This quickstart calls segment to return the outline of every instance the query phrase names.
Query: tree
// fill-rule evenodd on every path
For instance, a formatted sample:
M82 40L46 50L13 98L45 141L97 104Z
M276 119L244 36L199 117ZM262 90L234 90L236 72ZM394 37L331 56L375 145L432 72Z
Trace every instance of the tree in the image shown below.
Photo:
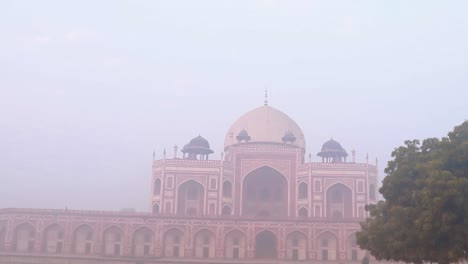
M371 215L361 226L361 231L357 233L357 242L360 247L367 250L378 260L400 261L417 263L430 262L435 262L444 264L468 260L468 120L441 139L433 138L424 139L421 144L420 140L406 141L404 145L394 150L385 172L387 174L379 191L385 199L377 204L366 206Z

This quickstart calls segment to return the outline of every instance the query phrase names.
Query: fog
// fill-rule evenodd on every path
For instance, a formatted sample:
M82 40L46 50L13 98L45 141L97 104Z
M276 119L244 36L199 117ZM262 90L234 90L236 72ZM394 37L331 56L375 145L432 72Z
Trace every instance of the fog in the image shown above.
M208 139L217 159L223 150L224 135L231 124L242 114L263 104L264 89L268 88L270 105L286 113L300 125L306 137L307 149L316 161L322 144L333 136L349 152L355 148L357 162L365 162L366 152L372 164L379 158L380 179L384 177L383 170L392 150L408 139L444 136L468 117L468 30L468 1L403 1L311 1L113 1L6 1L0 3L0 207L55 208L106 210L133 208L139 211L149 211L149 199L152 151L161 159L164 147L170 157L175 143L180 147L199 134Z

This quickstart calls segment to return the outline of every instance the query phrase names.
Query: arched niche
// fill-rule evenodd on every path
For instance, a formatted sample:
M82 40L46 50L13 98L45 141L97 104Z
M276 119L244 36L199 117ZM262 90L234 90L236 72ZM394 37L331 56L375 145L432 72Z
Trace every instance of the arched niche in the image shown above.
M154 182L153 194L156 195L160 195L161 193L161 182L160 178L156 178L156 180Z
M277 239L276 235L272 232L267 230L260 232L256 235L255 240L255 258L258 259L276 259L277 257Z
M92 254L93 252L94 238L94 232L92 228L88 225L84 224L86 225L82 225L75 229L73 233L72 246L73 252L76 254Z
M57 224L54 224L49 226L45 229L44 230L42 234L42 251L46 253L52 254L57 253L62 253L64 244L64 230L61 226Z
M308 198L308 187L307 183L302 182L302 183L299 184L298 189L298 199L303 200Z
M360 249L356 242L356 234L354 233L350 235L349 235L346 241L346 254L347 260L354 262L356 262L360 261L364 257L365 253L364 251Z
M307 236L304 234L300 232L293 232L287 236L286 243L286 255L287 259L297 261L302 261L307 259Z
M246 255L246 237L243 233L238 230L233 230L226 234L225 239L225 257L228 259L244 259Z
M25 223L18 225L15 229L13 243L16 252L33 252L34 250L36 235L36 231L33 225L29 223Z
M160 207L158 203L155 203L152 208L152 213L155 215L159 215L160 211Z
M232 210L231 206L227 205L224 205L222 209L222 215L227 216L231 215L232 214Z
M318 260L327 261L333 261L337 260L338 254L338 240L336 236L332 233L330 232L323 232L318 236L316 240L316 244Z
M285 176L273 168L267 166L263 166L247 174L243 180L242 187L242 213L244 216L263 217L286 217L288 214L288 183Z
M185 249L185 242L184 244L185 239L184 232L176 228L173 228L165 232L163 242L164 251L163 252L165 257L173 257L177 258L180 257L184 257Z
M190 180L185 182L178 186L177 201L177 214L187 216L199 216L203 215L205 202L204 199L204 190L203 186L199 183L193 180Z
M345 218L352 218L352 202L353 198L351 189L345 185L341 183L336 183L327 189L326 194L326 214L328 218L338 219Z
M229 180L225 180L223 183L223 197L230 198L232 197L232 184Z
M132 251L135 256L148 256L152 255L153 250L154 236L153 232L148 228L146 227L142 227L135 231L133 235Z
M301 207L298 211L298 217L301 218L307 218L308 216L308 212L307 208L303 207Z
M214 234L210 231L205 229L196 233L194 237L194 243L195 257L200 258L214 258L215 256L215 246L216 242Z
M123 237L123 233L120 227L115 226L111 226L104 231L103 236L103 249L102 253L105 255L112 256L118 256L122 255L123 243L122 244Z

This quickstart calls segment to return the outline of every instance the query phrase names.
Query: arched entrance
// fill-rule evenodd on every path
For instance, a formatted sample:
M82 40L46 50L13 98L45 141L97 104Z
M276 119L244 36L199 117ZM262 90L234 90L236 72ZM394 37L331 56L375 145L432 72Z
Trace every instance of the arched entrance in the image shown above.
M199 183L193 180L189 180L178 187L177 203L177 214L180 215L195 216L199 216L203 215L204 209L204 190L203 186Z
M243 181L242 198L242 214L245 216L270 217L286 217L288 214L288 184L285 177L280 173L271 167L265 166L253 171L246 176Z
M326 203L327 217L332 218L338 219L343 218L352 218L352 192L350 188L341 183L337 183L332 186L327 190L326 194L326 198L327 202Z
M256 237L255 238L255 258L260 259L273 259L277 258L277 240L276 235L269 231L263 231L259 233L258 233Z

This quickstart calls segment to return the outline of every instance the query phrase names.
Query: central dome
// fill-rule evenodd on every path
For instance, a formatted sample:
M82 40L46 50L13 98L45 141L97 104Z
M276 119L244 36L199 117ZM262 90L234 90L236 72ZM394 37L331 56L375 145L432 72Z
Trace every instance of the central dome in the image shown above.
M292 145L305 149L305 142L304 135L301 129L294 120L282 112L268 105L265 105L254 109L240 117L230 128L227 133L225 139L225 149L230 146L240 143L239 139L236 137L240 134L244 135L248 133L249 138L248 143L278 143ZM287 143L285 143L285 136L288 138L295 138Z

